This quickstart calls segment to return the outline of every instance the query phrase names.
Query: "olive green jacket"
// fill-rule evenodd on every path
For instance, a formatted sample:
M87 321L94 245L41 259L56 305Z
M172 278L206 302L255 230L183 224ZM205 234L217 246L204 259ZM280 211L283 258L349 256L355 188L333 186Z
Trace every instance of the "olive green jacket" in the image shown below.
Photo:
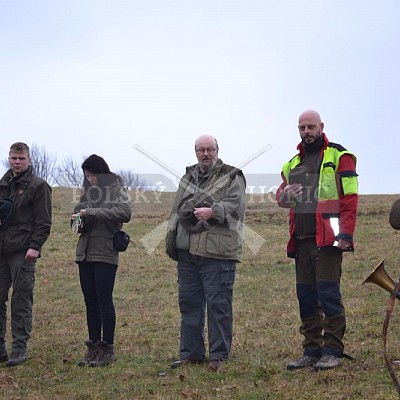
M14 213L8 227L0 233L0 250L1 254L13 252L26 252L29 248L40 251L50 233L52 222L52 191L50 186L45 181L34 174L30 165L26 172L14 179L11 169L6 172L0 181L0 198L11 198L14 203Z
M118 265L119 257L119 252L113 248L113 234L122 228L122 224L130 221L132 213L129 194L124 187L117 183L113 185L95 189L101 190L101 200L98 204L90 201L78 203L74 208L74 213L78 212L82 209L86 209L87 214L83 219L83 228L77 244L76 255L76 262L101 262Z
M241 170L223 163L219 158L216 164L210 172L200 177L198 164L188 167L180 182L173 206L168 226L166 238L166 252L172 259L177 260L177 250L187 250L192 254L212 258L234 260L240 262L242 258L243 234L243 223L246 204L245 190L246 182ZM212 208L214 212L214 225L209 229L199 233L193 233L184 228L179 222L177 211L182 200L189 195L198 192L203 192L211 197L214 201Z

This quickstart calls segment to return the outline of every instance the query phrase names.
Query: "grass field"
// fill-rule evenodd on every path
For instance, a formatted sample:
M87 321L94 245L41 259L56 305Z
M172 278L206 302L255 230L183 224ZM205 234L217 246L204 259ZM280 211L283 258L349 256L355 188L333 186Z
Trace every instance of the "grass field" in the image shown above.
M125 227L136 243L121 255L115 291L115 303L117 311L116 349L118 361L107 368L78 367L76 362L84 353L84 342L87 337L84 306L74 259L77 239L70 230L69 217L73 207L74 193L70 190L55 188L53 194L54 223L52 232L37 266L34 315L34 327L29 345L29 357L25 364L12 368L0 367L0 398L25 400L60 399L328 399L392 399L399 398L382 358L382 325L390 294L374 284L360 285L375 265L385 257L385 269L397 281L400 273L398 258L400 232L392 230L388 222L388 212L397 195L379 195L361 196L357 224L355 253L344 255L342 282L342 292L347 313L348 325L345 338L346 350L355 360L345 360L340 368L316 373L311 369L289 372L285 364L301 354L298 308L295 291L293 262L285 256L288 220L286 210L280 210L268 195L250 197L246 218L247 234L244 261L238 267L234 292L234 340L231 360L217 373L209 372L204 365L186 367L176 370L169 369L169 363L178 356L179 330L179 312L177 302L176 265L164 253L163 224L168 217L174 193L131 193L135 217ZM400 338L400 310L395 307L389 330L389 353L395 361L400 355L398 345Z

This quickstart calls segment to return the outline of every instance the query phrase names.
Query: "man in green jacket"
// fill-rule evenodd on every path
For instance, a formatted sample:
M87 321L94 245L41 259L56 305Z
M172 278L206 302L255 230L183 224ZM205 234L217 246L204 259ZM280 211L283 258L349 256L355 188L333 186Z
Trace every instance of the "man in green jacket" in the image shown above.
M180 182L171 214L166 240L167 254L177 262L179 289L179 306L181 314L180 347L180 358L171 364L172 369L187 363L200 363L205 361L206 353L204 341L205 310L208 315L209 370L217 371L224 361L228 360L231 348L233 319L232 310L232 295L235 276L236 262L240 262L242 257L243 222L246 203L245 194L246 182L242 172L236 168L225 164L218 157L218 143L214 137L207 135L198 138L195 143L195 150L198 164L188 167Z
M22 364L26 360L27 342L30 336L32 325L33 291L35 280L35 264L40 255L41 249L50 234L52 210L51 188L44 180L36 176L32 170L29 148L25 143L17 142L10 147L8 162L10 167L0 181L0 199L9 199L14 206L14 211L5 224L0 225L0 362L6 362L7 367ZM12 286L11 314L12 351L9 358L5 346L7 304L9 292Z

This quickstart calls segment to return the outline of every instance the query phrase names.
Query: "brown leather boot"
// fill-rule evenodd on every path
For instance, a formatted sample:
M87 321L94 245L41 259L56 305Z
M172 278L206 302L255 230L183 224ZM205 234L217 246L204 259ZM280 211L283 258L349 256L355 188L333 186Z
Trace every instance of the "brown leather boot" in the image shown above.
M90 340L89 340L85 342L86 347L87 345L87 350L83 358L82 359L78 361L78 365L81 366L89 365L89 363L95 359L96 355L96 351L95 344Z
M116 358L114 350L114 345L110 345L105 341L100 341L95 344L96 354L96 355L95 359L89 362L89 366L94 367L99 367L108 365L116 361Z

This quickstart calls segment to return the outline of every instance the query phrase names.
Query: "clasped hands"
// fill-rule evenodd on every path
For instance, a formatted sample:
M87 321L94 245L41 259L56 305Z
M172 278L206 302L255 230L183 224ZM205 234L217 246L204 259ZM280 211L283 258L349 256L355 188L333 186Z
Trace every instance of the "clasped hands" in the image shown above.
M199 208L194 208L194 212L193 213L197 219L198 220L200 221L204 221L208 220L214 216L214 212L212 208L210 207L201 207Z

